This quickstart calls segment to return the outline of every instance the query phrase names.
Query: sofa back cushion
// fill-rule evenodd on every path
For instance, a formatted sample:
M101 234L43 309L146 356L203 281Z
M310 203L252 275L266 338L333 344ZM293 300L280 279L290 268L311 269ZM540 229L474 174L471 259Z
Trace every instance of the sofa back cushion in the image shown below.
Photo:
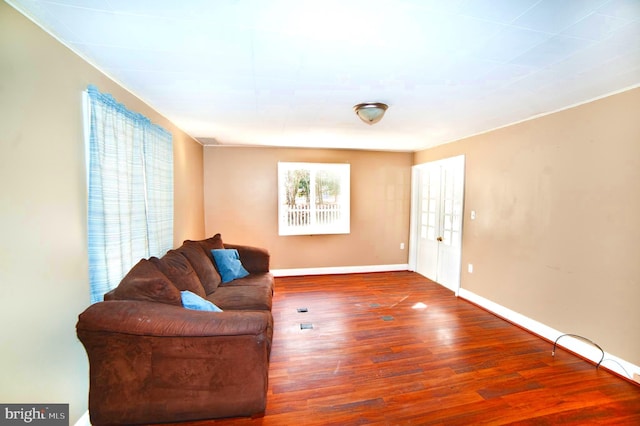
M176 250L169 250L163 257L159 259L155 257L150 258L150 261L154 263L157 267L174 285L179 290L187 290L202 297L206 296L204 288L198 276L187 258L180 252Z
M180 291L150 260L142 259L131 269L112 293L112 300L136 300L157 302L181 306L182 304Z
M221 234L218 233L212 237L202 240L197 241L201 246L211 261L211 262L215 264L215 261L211 252L211 250L216 249L225 249L222 239Z
M203 287L207 295L214 292L221 282L221 278L209 256L204 250L199 242L187 240L177 249L183 256L187 258L189 262L198 276Z
M219 269L215 262L212 252L212 250L217 249L224 249L225 247L220 233L218 233L213 236L207 239L197 241L206 253L210 260L213 264L217 272L220 273Z

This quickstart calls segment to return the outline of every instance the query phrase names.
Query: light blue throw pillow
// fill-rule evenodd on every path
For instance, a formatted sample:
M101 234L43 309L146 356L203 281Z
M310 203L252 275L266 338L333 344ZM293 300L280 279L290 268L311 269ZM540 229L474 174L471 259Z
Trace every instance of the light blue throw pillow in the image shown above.
M188 309L204 311L217 312L222 312L222 309L221 309L211 302L190 291L184 290L186 291L181 291L181 297L183 306Z
M249 275L249 273L243 266L240 260L238 251L235 249L213 249L211 251L222 279L222 283L226 283L239 278L243 278Z

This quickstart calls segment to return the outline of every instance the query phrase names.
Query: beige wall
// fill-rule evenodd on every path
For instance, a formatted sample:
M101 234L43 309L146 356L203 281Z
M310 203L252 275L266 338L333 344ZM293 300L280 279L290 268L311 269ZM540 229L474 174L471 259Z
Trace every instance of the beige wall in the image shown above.
M86 198L85 158L82 125L81 93L90 82L102 91L111 93L130 108L142 113L173 133L175 154L175 241L202 237L204 233L202 186L202 147L146 105L92 67L3 2L0 3L0 283L2 294L0 301L0 402L51 402L70 403L70 422L74 422L87 410L88 364L84 350L74 334L77 315L89 305L86 237Z
M550 115L428 150L415 153L415 164L460 154L466 154L465 216L462 255L461 287L563 332L582 335L600 344L606 351L640 366L640 222L638 215L640 208L640 89L635 89ZM474 274L467 273L467 263L474 263ZM470 210L476 210L477 220L469 220Z
M165 120L162 125L168 129L172 129L174 154L174 246L178 247L185 239L199 239L205 237L204 216L203 153L203 146L177 129L170 123Z
M266 148L205 147L204 161L205 191L205 220L207 234L222 233L223 241L261 246L269 249L272 257L271 268L278 269L403 264L408 262L407 249L400 250L401 241L408 247L410 195L410 171L413 155L409 153L391 153L345 150ZM277 161L349 163L351 167L351 233L347 235L278 236L277 205Z

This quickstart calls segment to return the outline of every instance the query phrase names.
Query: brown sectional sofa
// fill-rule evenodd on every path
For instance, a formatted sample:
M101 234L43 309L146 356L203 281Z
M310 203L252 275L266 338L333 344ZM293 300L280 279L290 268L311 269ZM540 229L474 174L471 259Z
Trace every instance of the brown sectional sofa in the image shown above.
M89 412L92 424L144 424L258 415L264 412L266 405L269 358L273 333L273 318L271 313L274 279L269 270L269 252L260 248L222 243L222 237L218 234L205 240L184 242L179 248L170 251L161 258L143 259L131 269L116 288L105 295L105 301L93 304L80 315L77 325L77 335L87 351L90 367ZM235 249L248 276L223 283L211 253L211 249ZM185 289L216 305L222 312L199 311L183 308L181 294Z

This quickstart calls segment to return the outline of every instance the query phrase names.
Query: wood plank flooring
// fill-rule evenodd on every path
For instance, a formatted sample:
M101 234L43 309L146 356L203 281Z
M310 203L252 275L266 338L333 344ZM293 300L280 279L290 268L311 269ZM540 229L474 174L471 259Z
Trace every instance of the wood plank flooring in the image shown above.
M411 271L364 274L277 278L273 310L275 327L270 369L268 404L264 417L227 419L193 424L240 425L440 425L516 424L549 425L563 424L582 425L595 424L640 425L640 388L561 349L551 356L551 344L455 296L445 288ZM313 329L301 329L301 324L309 324ZM298 308L306 308L308 312L298 312Z

